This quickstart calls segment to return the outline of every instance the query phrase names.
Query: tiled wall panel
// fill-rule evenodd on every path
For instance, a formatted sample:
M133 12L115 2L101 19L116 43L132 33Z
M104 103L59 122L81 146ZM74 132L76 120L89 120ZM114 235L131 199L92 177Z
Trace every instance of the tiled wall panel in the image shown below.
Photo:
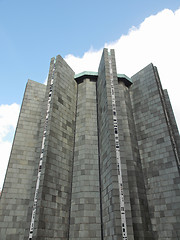
M164 108L162 99L160 94L161 88L158 84L158 80L156 74L156 70L152 64L151 64L132 77L134 83L131 89L134 116L136 127L137 137L140 154L140 158L141 158L146 189L152 225L155 239L178 239L180 235L178 227L179 219L179 211L180 207L179 190L180 186L178 181L179 175L176 158L173 149L167 121L165 113L166 109Z
M27 84L24 96L19 118L16 131L12 149L4 186L2 194L0 201L0 239L7 240L13 239L21 240L24 236L24 232L30 223L26 221L30 202L31 195L31 191L33 176L34 169L38 158L37 153L37 145L39 137L39 127L41 122L41 118L42 104L44 99L45 93L45 86L36 82L29 80Z

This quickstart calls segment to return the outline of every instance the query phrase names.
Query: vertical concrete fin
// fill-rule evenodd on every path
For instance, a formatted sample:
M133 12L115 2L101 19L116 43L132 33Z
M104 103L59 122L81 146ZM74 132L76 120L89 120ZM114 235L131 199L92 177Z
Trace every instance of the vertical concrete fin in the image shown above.
M49 118L50 111L51 105L52 94L54 82L55 64L55 58L54 60L52 74L50 80L49 78L50 84L49 90L48 95L49 93L48 100L46 109L46 113L44 121L43 135L41 145L39 160L38 170L36 184L34 196L32 213L30 225L29 236L29 240L31 240L33 236L34 230L35 220L37 208L38 198L39 189L41 178L42 169L44 157L44 150L46 142L47 130Z
M76 125L74 157L74 162L72 184L71 212L70 226L70 230L69 239L87 239L89 238L97 240L101 240L101 230L100 207L99 179L98 153L97 118L96 91L96 82L91 80L90 78L85 78L78 84L78 88L76 121Z
M128 235L133 240L133 233L131 213L129 209L128 216L128 226L126 223L125 210L127 206L130 210L129 199L129 195L124 196L123 185L123 179L124 171L125 170L121 171L121 161L120 159L121 151L119 143L118 116L116 108L117 102L117 98L116 94L118 81L116 67L114 50L110 50L110 52L106 49L104 49L99 68L97 85L98 101L98 113L99 129L100 151L101 174L102 188L102 206L104 238L107 239L110 237L115 236L118 238L128 239Z
M72 167L73 158L74 138L75 119L76 99L76 83L74 80L74 72L67 64L59 54L54 63L54 74L52 94L50 93L52 86L52 75L50 72L50 78L47 86L50 90L46 92L46 101L48 101L47 108L48 120L49 118L46 134L46 140L44 146L43 156L44 158L43 162L44 166L42 170L42 179L40 182L39 196L40 200L37 206L37 223L35 224L34 239L39 239L48 236L54 238L58 236L62 238L68 236L68 229L70 201L71 189ZM50 105L48 104L50 99ZM45 119L47 119L46 115Z
M156 80L158 87L159 92L162 103L163 108L164 112L165 118L166 119L169 132L170 137L171 139L172 145L176 159L177 165L179 172L180 174L180 159L179 150L176 142L176 138L175 138L172 126L171 117L170 119L170 114L167 107L166 100L165 95L164 97L164 92L162 88L158 72L156 67L153 67Z
M178 193L180 188L179 181L179 172L177 166L177 155L175 154L172 142L172 138L169 126L171 125L167 120L168 115L162 88L160 82L156 69L152 64L150 64L132 77L133 83L131 87L131 98L134 120L135 122L138 145L142 167L145 184L147 198L154 239L162 239L167 236L172 239L178 239L179 235L179 231L177 229L177 224L179 224L179 213L177 213L175 209L179 208L179 204Z
M170 100L168 93L169 92L165 89L164 91L163 89L164 95L165 100L168 113L172 128L173 133L176 143L176 145L179 157L180 159L180 137L178 128L175 117L173 111Z
M29 228L30 222L31 220L27 221L28 207L30 203L31 195L31 184L33 180L33 174L36 163L37 154L36 151L39 138L39 134L38 129L40 124L41 118L42 104L44 99L45 93L45 85L29 80L27 84L23 100L18 122L15 136L10 157L9 164L6 176L6 180L3 189L3 193L1 197L0 208L1 215L0 226L0 239L6 239L10 238L19 239L23 239L25 233L25 229Z

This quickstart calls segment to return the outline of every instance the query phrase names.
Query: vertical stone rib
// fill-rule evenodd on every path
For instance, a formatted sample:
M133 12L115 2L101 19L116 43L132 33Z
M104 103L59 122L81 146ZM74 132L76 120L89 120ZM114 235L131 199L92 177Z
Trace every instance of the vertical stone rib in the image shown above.
M153 65L150 64L132 77L133 83L131 90L131 94L132 106L136 130L138 145L142 166L149 210L153 233L155 239L164 239L168 236L169 239L178 239L179 232L177 227L179 223L179 214L177 210L180 206L178 197L179 193L179 172L177 166L176 158L172 144L167 121L164 111L165 106L162 101L162 97L160 91L161 90L160 81L157 85L157 76Z
M39 163L38 172L37 178L35 191L34 198L32 213L31 221L30 225L29 236L29 240L31 240L33 236L34 229L34 225L36 214L37 204L38 198L39 186L41 178L42 165L43 161L44 150L46 138L47 127L48 123L49 114L50 110L51 102L53 87L54 79L55 65L55 61L54 59L54 63L50 85L49 93L47 106L45 119L44 121L44 125L43 136L41 146L41 151Z
M130 89L120 80L118 83L118 87L119 91L118 95L119 103L119 118L118 118L121 123L119 126L119 130L124 137L120 142L120 148L125 151L125 156L127 164L128 183L130 199L133 228L135 238L144 239L148 238L153 239L148 206L147 201L143 176L139 153L134 121L132 110L131 102L129 92L130 94Z
M33 173L36 163L38 157L36 152L37 148L37 144L39 139L39 134L38 129L41 119L41 113L43 101L45 93L45 85L35 82L31 80L28 80L19 117L15 135L11 153L4 186L0 201L0 239L23 239L26 229L30 230L29 229L30 223L30 217L27 222L28 209L29 205L31 201L31 190L33 179L34 178ZM29 239L27 235L26 240ZM36 176L37 179L37 173Z
M72 193L73 180L72 182L73 179L74 167L75 149L75 139L76 127L77 111L78 95L78 88L77 86L76 97L76 104L75 115L75 119L74 134L74 140L73 138L74 142L73 151L72 166L71 182L70 186L71 185L70 195L69 206L70 206L69 209L69 218L68 227L68 231L67 240L71 239L70 238L70 232L71 216L71 209Z
M40 205L37 212L37 218L38 220L33 239L37 239L39 240L43 239L47 236L50 238L54 239L58 237L64 240L67 240L68 232L69 215L71 186L73 149L74 143L73 139L74 139L75 116L76 90L76 83L74 80L74 72L60 56L56 56L56 66L54 86L52 101L52 105L50 109L50 118L47 133L47 140L45 146L44 157L45 171L43 171L43 179L40 183L41 198Z
M101 227L101 240L105 239L104 238L103 227L103 220L102 205L102 190L101 175L101 168L100 153L100 146L99 131L99 125L98 110L98 101L97 86L97 82L96 84L96 98L97 114L97 124L98 140L98 156L99 172L99 185L100 201L100 211Z
M175 140L171 124L169 114L167 108L165 99L163 90L160 82L159 75L158 76L157 68L155 67L153 67L155 78L157 83L158 89L160 96L163 108L164 113L168 128L170 137L171 138L172 146L176 159L178 170L180 174L180 160L178 152L178 148L176 144L176 140Z
M118 181L119 191L120 205L120 209L122 226L122 235L124 240L127 240L128 238L127 233L126 214L124 200L123 180L122 178L121 159L120 152L119 135L118 124L118 120L116 108L115 91L114 86L114 82L112 66L112 62L111 55L109 55L109 60L110 76L111 92L112 108L114 129L114 136L116 152L117 169Z
M101 231L100 208L99 204L100 200L99 187L99 177L98 154L97 120L96 99L96 83L91 81L88 79L84 79L84 81L78 84L78 93L77 112L76 125L75 144L74 165L72 189L71 210L70 233L69 239L90 239L101 240Z
M110 89L110 85L107 79L109 77L108 58L108 53L107 49L104 49L103 53L99 67L98 74L97 86L98 104L98 111L99 133L99 150L100 154L101 176L101 182L102 204L103 230L104 240L116 239L120 239L122 237L121 228L120 229L121 223L120 215L119 198L118 183L116 166L115 150L115 146L113 132L113 123L111 102Z
M128 186L127 165L124 149L120 148L120 141L123 141L124 136L122 132L118 131L118 129L121 123L119 120L119 109L118 86L114 52L112 49L109 54L107 49L104 49L103 55L99 66L97 86L98 94L99 131L100 147L100 158L102 170L101 178L102 182L102 208L103 220L104 238L105 240L116 239L134 239L133 233L132 218L130 202L129 190ZM123 159L123 162L120 158L120 154ZM125 215L125 208L126 210L126 218ZM124 191L123 188L123 183L124 185Z

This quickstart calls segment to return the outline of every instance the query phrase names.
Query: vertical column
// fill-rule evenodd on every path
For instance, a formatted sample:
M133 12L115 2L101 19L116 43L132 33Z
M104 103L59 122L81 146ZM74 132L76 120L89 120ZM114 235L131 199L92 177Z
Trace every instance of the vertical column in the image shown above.
M163 91L159 77L158 72L156 67L154 67L154 72L156 80L156 81L158 88L161 100L164 113L168 128L169 132L169 136L170 136L173 149L174 150L174 154L176 159L177 165L179 171L180 173L180 164L179 149L177 145L176 140L178 138L175 138L172 126L172 122L170 117L169 114L168 109L166 104L166 100L164 95L164 91Z
M75 119L76 99L76 83L74 80L74 72L60 56L57 56L56 59L54 75L53 90L51 97L51 101L48 118L48 125L46 133L46 139L44 144L42 169L41 174L41 179L39 185L39 189L37 205L37 211L33 237L33 240L37 239L39 240L47 238L53 239L60 238L65 240L68 238L69 222L70 199L71 191L72 167L73 158L74 140ZM50 92L46 91L46 100L48 103ZM51 79L51 75L48 84L48 88ZM42 147L42 143L40 147Z
M101 238L100 204L99 181L99 174L98 151L97 119L96 96L96 82L90 81L90 79L84 79L83 82L78 84L77 114L76 123L75 146L74 159L73 176L72 191L71 210L70 233L70 239L86 239L88 240L93 239L100 240Z
M131 209L134 237L135 238L144 240L145 239L153 239L149 212L146 194L145 187L140 158L137 140L135 126L133 116L131 103L130 96L129 92L131 87L129 88L119 79L118 86L118 97L119 101L117 107L118 113L118 122L120 122L119 127L119 143L121 151L121 164L127 163L122 167L127 169L127 179L124 183L125 188L130 188L129 192Z
M133 80L133 84L131 88L131 96L138 143L141 158L147 196L151 219L152 227L156 239L177 239L180 237L180 233L178 228L179 224L179 214L177 210L180 208L178 192L180 188L180 181L176 155L173 148L172 141L166 116L167 111L161 97L162 90L153 65L150 64L132 77Z
M16 240L23 239L25 229L29 228L30 224L30 218L27 223L28 208L30 203L31 196L31 192L33 177L33 172L36 164L37 154L37 146L39 138L39 126L41 121L41 117L42 105L44 99L46 87L42 84L34 82L35 81L28 80L23 100L19 118L14 139L7 171L4 185L2 195L0 201L0 239L14 239Z
M50 84L48 96L48 100L47 105L45 118L44 123L43 134L41 146L40 153L41 151L40 156L38 170L36 185L35 190L33 205L31 221L30 225L29 236L29 240L31 240L33 236L35 219L36 215L37 205L38 198L39 186L41 178L42 166L43 162L44 150L46 140L46 136L48 123L50 111L52 95L53 86L54 82L55 64L55 58L54 61L52 72L52 75L50 80Z
M121 151L119 143L119 138L120 134L118 130L119 126L116 102L118 98L117 76L114 53L111 49L110 56L106 48L104 50L99 68L97 85L98 97L98 110L99 128L100 150L101 175L102 187L102 209L103 219L104 239L118 239L122 238L127 239L127 237L134 240L133 234L131 210L130 206L129 191L127 181L127 170L126 161L123 165L120 160ZM123 184L124 180L126 188L125 193L123 190ZM123 166L123 170L119 168ZM128 215L124 212L128 212Z
M124 201L124 194L123 185L122 172L121 161L120 150L119 137L118 122L117 118L116 101L115 97L114 80L112 65L112 61L110 53L109 55L109 60L110 78L111 92L112 108L113 116L114 132L114 136L116 152L116 161L117 165L118 183L119 188L120 206L121 219L122 229L122 236L124 240L128 239L127 238L127 230L126 217L126 213ZM117 73L115 77L117 78Z
M180 137L176 121L173 111L169 97L168 92L167 90L162 91L164 92L164 97L166 105L166 110L167 108L168 115L172 130L173 136L174 134L174 139L176 142L176 146L179 157L180 155Z

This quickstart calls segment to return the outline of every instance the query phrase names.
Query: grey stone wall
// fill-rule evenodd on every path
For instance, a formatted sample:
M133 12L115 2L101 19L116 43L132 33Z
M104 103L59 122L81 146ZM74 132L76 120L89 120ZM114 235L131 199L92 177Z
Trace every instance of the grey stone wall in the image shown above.
M120 165L122 178L122 182L123 186L122 187L124 193L125 217L126 217L127 233L128 239L134 239L134 234L132 216L132 212L130 198L130 192L132 192L132 190L129 185L128 171L131 164L130 163L132 160L130 151L129 146L129 140L130 140L127 135L128 130L126 130L130 127L127 125L127 114L125 111L125 103L127 106L127 98L126 98L122 100L124 92L120 91L120 88L118 84L118 83L116 67L115 54L114 50L110 50L111 57L112 61L112 66L114 81L115 94L116 106L117 115L118 131L119 138L120 158ZM123 224L122 222L121 229Z
M96 82L90 81L90 79L84 79L83 82L78 84L78 97L77 102L76 125L75 143L74 158L74 162L72 184L71 212L70 233L70 239L96 239L100 240L101 238L100 204L99 179L98 143L97 122L96 92Z
M47 126L47 124L46 118L47 112L47 106L48 102L47 100L49 96L50 88L50 83L52 78L52 74L54 65L54 58L52 58L50 64L47 86L43 86L45 87L45 96L41 104L41 113L40 122L38 128L38 135L36 152L37 152L35 161L34 166L33 176L30 183L31 185L31 190L30 199L28 207L28 212L26 220L27 223L23 240L29 239L30 227L32 224L32 216L34 201L36 189L36 187L39 171L40 156L42 153L42 141L44 134L45 124L47 127L47 134L46 134L48 137L50 129L48 124ZM38 216L40 211L40 206L42 195L42 190L43 180L45 169L45 162L47 150L47 144L45 144L44 151L43 149L44 155L41 170L42 176L41 174L39 188L37 196L35 220L34 223L34 228L33 235L35 235L36 234L39 222ZM49 122L50 120L51 114L49 114Z
M156 239L179 239L179 211L180 207L179 190L179 174L176 160L173 148L165 115L165 111L160 94L161 86L158 85L154 66L151 64L132 77L133 83L131 90L131 96L138 143L142 165L150 214L152 226L155 238Z
M107 97L107 87L110 88L109 84L106 81L106 75L108 74L108 70L105 66L108 62L107 56L108 54L106 50L104 50L98 72L97 88L98 102L98 126L99 134L100 170L101 177L102 205L103 229L104 239L112 239L113 236L115 240L116 239L121 237L121 229L117 227L121 224L119 204L118 193L118 184L116 167L115 154L114 149L115 151L115 146L113 136L111 132L113 132L113 123L110 130L110 127L108 113L112 114L111 101L110 97L111 96ZM110 140L110 132L111 134L111 143Z
M100 151L100 167L102 186L101 185L102 193L102 207L103 225L104 239L118 239L122 238L122 229L120 209L120 203L117 162L116 161L116 152L114 131L114 127L112 105L111 86L110 81L110 77L109 56L106 48L103 53L103 54L99 68L98 75L97 85L98 101L98 116ZM129 195L129 191L127 188L127 168L125 163L122 171L124 184L125 188L125 194L124 199L126 211L127 221L127 225L128 239L134 239L133 235L132 220L130 202ZM118 94L116 64L115 66L114 52L111 50L112 67L114 79L114 85L116 93L116 99ZM122 139L120 132L119 138ZM117 100L117 109L119 104ZM120 149L121 154L122 153L123 149Z
M16 131L12 149L9 162L8 168L2 194L0 201L0 239L6 240L19 240L23 239L25 230L29 224L26 220L27 218L29 203L31 196L31 189L34 169L36 164L37 156L37 146L39 135L39 128L41 120L41 116L42 104L44 99L46 87L42 84L29 80L26 87Z
M117 76L114 50L104 49L99 68L96 82L96 74L81 76L77 82L74 79L74 72L61 57L57 56L55 66L53 57L51 61L47 86L29 80L26 89L21 110L0 203L0 239L7 240L25 240L29 238L30 225L33 230L33 240L51 240L59 239L66 240L91 239L117 240L150 239L159 240L180 238L179 222L180 210L179 145L180 139L167 92L163 91L156 68L151 64L146 67L132 77L133 82L131 86ZM35 211L35 221L32 225L32 215ZM42 148L44 136L46 136L44 147Z
M162 92L164 93L164 97L166 105L166 110L167 108L168 115L170 122L172 131L176 144L176 146L179 158L180 158L180 137L176 121L173 111L169 97L168 92L169 91L165 90ZM179 169L180 167L179 163L178 161Z
M125 187L129 189L130 201L132 218L134 235L134 239L153 239L153 236L151 226L148 206L143 175L138 146L134 121L132 111L132 107L130 98L129 89L124 83L120 81L118 87L119 92L117 97L119 101L118 108L119 116L118 121L119 119L119 129L121 137L120 145L121 149L121 159L123 166L123 173L126 169L127 178L126 183L124 183Z
M33 239L67 239L69 228L69 219L70 203L71 189L72 167L73 158L74 138L75 120L76 98L76 83L74 80L74 73L72 70L60 56L56 56L53 92L49 119L48 124L47 139L45 143L44 158L44 163L41 181L40 183L39 202L36 220L36 225Z

